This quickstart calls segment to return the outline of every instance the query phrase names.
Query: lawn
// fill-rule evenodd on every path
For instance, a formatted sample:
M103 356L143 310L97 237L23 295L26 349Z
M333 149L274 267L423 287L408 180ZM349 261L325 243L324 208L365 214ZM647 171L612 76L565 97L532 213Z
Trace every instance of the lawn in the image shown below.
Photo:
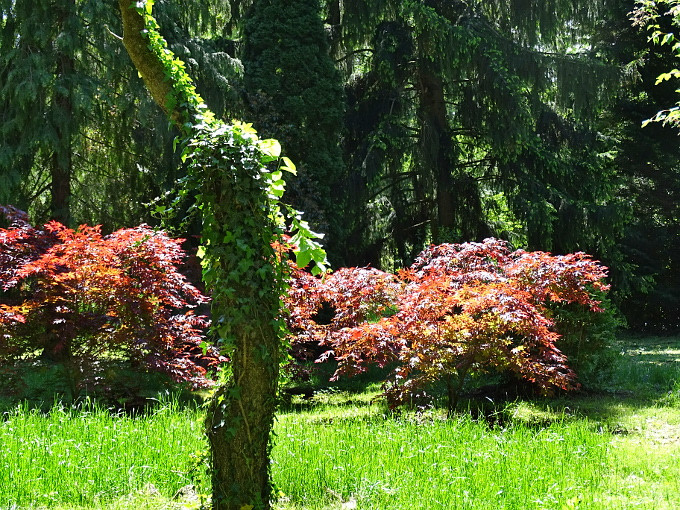
M610 509L615 508L680 509L680 362L680 338L628 338L620 344L621 355L614 376L597 390L555 399L519 399L509 402L484 400L487 418L473 419L468 411L448 420L443 410L433 409L421 413L405 412L395 416L373 398L379 392L376 384L328 387L311 398L295 397L278 415L272 470L280 510L361 509ZM0 508L161 509L200 508L210 491L201 452L206 448L202 435L202 411L195 405L181 405L172 398L161 400L152 412L135 416L114 414L89 403L76 410L56 404L46 413L30 409L26 404L6 409L0 424ZM475 416L479 401L466 402Z

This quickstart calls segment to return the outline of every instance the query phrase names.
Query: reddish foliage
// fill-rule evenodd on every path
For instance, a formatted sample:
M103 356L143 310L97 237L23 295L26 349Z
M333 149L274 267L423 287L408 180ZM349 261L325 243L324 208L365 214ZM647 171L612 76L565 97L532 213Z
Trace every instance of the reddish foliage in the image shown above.
M394 362L396 367L389 381L385 383L386 396L394 406L418 397L432 382L444 381L448 387L450 408L454 407L466 376L472 373L493 370L513 372L546 392L554 388L572 389L577 387L576 376L557 346L559 335L550 316L549 302L579 303L594 312L601 311L592 292L608 290L602 282L607 270L583 253L555 256L541 252L511 251L503 241L488 239L481 243L447 244L431 247L422 253L411 267L394 276L374 269L345 268L320 280L298 271L289 298L291 314L290 325L294 343L315 339L328 348L320 360L333 355L339 364L335 377L364 370L371 362L382 366ZM324 304L335 312L331 320L321 324L317 315Z
M326 348L320 360L333 356L342 362L343 373L348 374L365 370L367 363L376 363L384 367L395 356L391 344L368 338L375 328L366 328L366 335L359 335L356 330L370 324L392 311L402 285L396 277L373 268L343 268L322 278L314 277L298 269L294 269L292 282L287 301L289 311L288 326L294 338L293 345L317 343ZM351 331L353 336L347 336Z
M177 267L184 258L180 240L174 240L146 226L120 230L104 237L98 227L81 226L74 231L57 222L49 222L42 231L14 220L12 227L0 231L0 301L0 359L5 361L39 355L44 359L67 362L78 367L79 384L86 385L96 378L95 369L104 357L127 359L138 365L168 373L174 380L190 382L194 387L210 385L206 370L222 361L214 350L208 349L207 355L200 354L207 318L195 315L190 309L206 301L205 297L178 272Z

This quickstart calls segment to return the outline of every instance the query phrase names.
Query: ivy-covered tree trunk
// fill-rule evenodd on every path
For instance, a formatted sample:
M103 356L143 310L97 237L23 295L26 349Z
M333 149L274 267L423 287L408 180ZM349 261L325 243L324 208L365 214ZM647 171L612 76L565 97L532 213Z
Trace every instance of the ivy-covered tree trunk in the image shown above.
M269 439L276 406L275 399L278 374L278 340L271 327L271 319L264 314L260 316L255 312L251 318L253 323L236 328L237 346L231 359L232 377L228 384L221 385L211 401L206 422L211 453L213 508L217 510L241 509L243 505L250 504L257 508L269 508L270 489L269 458L270 443Z
M197 195L198 208L202 213L203 278L212 296L212 321L223 351L230 359L225 378L216 391L210 406L206 421L212 467L212 506L216 510L270 509L270 491L269 465L270 437L276 403L279 357L279 314L281 286L279 264L271 244L277 232L268 184L263 154L253 130L243 125L225 125L215 119L202 103L182 65L166 48L148 4L138 9L127 0L119 0L124 30L123 42L153 97L190 140L184 153L189 163L189 178Z
M267 195L261 190L259 153L256 147L238 139L238 133L234 132L231 143L210 146L193 156L192 165L202 169L203 181L199 187L205 200L203 211L203 235L206 251L203 261L205 283L212 292L212 319L224 352L230 357L229 376L213 396L205 422L211 451L213 508L217 510L240 510L245 505L252 505L257 509L269 509L270 487L269 465L270 437L276 406L280 343L278 317L280 305L281 276L271 244L274 235ZM195 145L205 147L215 142L210 132L199 138ZM214 165L216 154L220 162Z

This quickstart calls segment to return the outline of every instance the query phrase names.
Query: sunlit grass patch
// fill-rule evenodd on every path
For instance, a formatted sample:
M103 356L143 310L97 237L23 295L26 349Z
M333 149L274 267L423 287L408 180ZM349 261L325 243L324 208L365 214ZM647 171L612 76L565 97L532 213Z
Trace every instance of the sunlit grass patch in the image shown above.
M133 417L111 413L95 405L86 405L76 408L55 405L48 413L21 407L5 412L0 423L0 508L55 507L59 505L74 507L96 507L155 486L154 496L171 498L184 486L196 484L200 493L207 492L202 468L196 469L194 464L206 447L202 434L201 412L195 408L180 409L174 402L167 402L148 414Z
M344 420L328 424L307 421L304 417L288 416L281 420L277 429L279 440L274 452L273 474L291 508L324 508L340 502L355 502L358 508L540 508L541 504L550 505L596 489L604 481L608 437L594 432L586 423L559 424L543 429L534 429L520 425L495 429L466 417L450 420L361 419Z
M462 406L458 415L448 420L444 409L388 411L375 381L343 386L318 385L310 395L294 395L277 417L272 464L278 510L515 509L519 510L624 509L670 510L680 508L680 387L675 364L662 362L664 353L680 342L653 343L634 345L635 353L623 356L614 376L626 384L552 399L469 400L469 409ZM146 413L126 415L89 404L73 407L56 404L45 413L22 404L0 414L0 509L113 510L201 509L211 491L204 463L203 411L193 404L182 406L176 400L162 401ZM659 358L649 364L646 350L654 351Z

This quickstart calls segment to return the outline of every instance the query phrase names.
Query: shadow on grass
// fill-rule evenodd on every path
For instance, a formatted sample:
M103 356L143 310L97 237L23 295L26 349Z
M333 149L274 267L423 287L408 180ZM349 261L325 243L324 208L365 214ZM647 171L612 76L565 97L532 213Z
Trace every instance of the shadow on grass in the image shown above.
M680 406L680 337L623 337L615 346L618 353L612 373L578 392L565 393L550 397L541 397L533 394L527 384L502 384L498 378L478 379L461 398L457 414L468 415L475 420L484 421L491 426L507 426L513 423L531 427L545 427L555 423L586 418L595 426L612 433L625 433L625 427L620 423L633 413L658 406ZM287 385L282 390L281 412L302 412L329 405L344 407L369 405L380 398L380 386L391 370L374 368L358 376L328 382L336 366L330 363L315 366L314 376L307 382ZM442 389L433 388L433 413L446 415L446 404Z
M18 363L12 366L0 367L0 413L21 405L29 409L47 412L57 404L73 407L92 403L115 414L137 415L152 411L160 404L170 398L180 406L196 406L203 402L206 395L205 391L191 392L189 388L173 382L168 376L158 373L152 373L133 368L127 363L114 360L105 364L98 379L92 384L81 389L75 394L65 374L65 369L60 363L37 361Z
M595 384L575 392L565 393L551 397L534 397L509 393L506 398L493 394L478 394L467 399L463 406L467 405L473 417L478 416L490 417L489 422L515 421L530 426L544 427L556 422L586 418L596 426L613 433L626 433L626 426L621 424L633 414L646 410L665 406L680 407L680 337L665 337L629 338L623 337L616 346L619 354L612 374Z
M325 363L315 364L310 372L311 376L307 382L293 381L283 385L280 390L281 398L279 408L282 412L300 412L313 409L320 405L351 406L355 405L360 406L370 404L382 392L381 385L391 371L391 368L370 367L366 372L350 377L343 377L336 381L330 380L337 367L335 362L330 361Z

